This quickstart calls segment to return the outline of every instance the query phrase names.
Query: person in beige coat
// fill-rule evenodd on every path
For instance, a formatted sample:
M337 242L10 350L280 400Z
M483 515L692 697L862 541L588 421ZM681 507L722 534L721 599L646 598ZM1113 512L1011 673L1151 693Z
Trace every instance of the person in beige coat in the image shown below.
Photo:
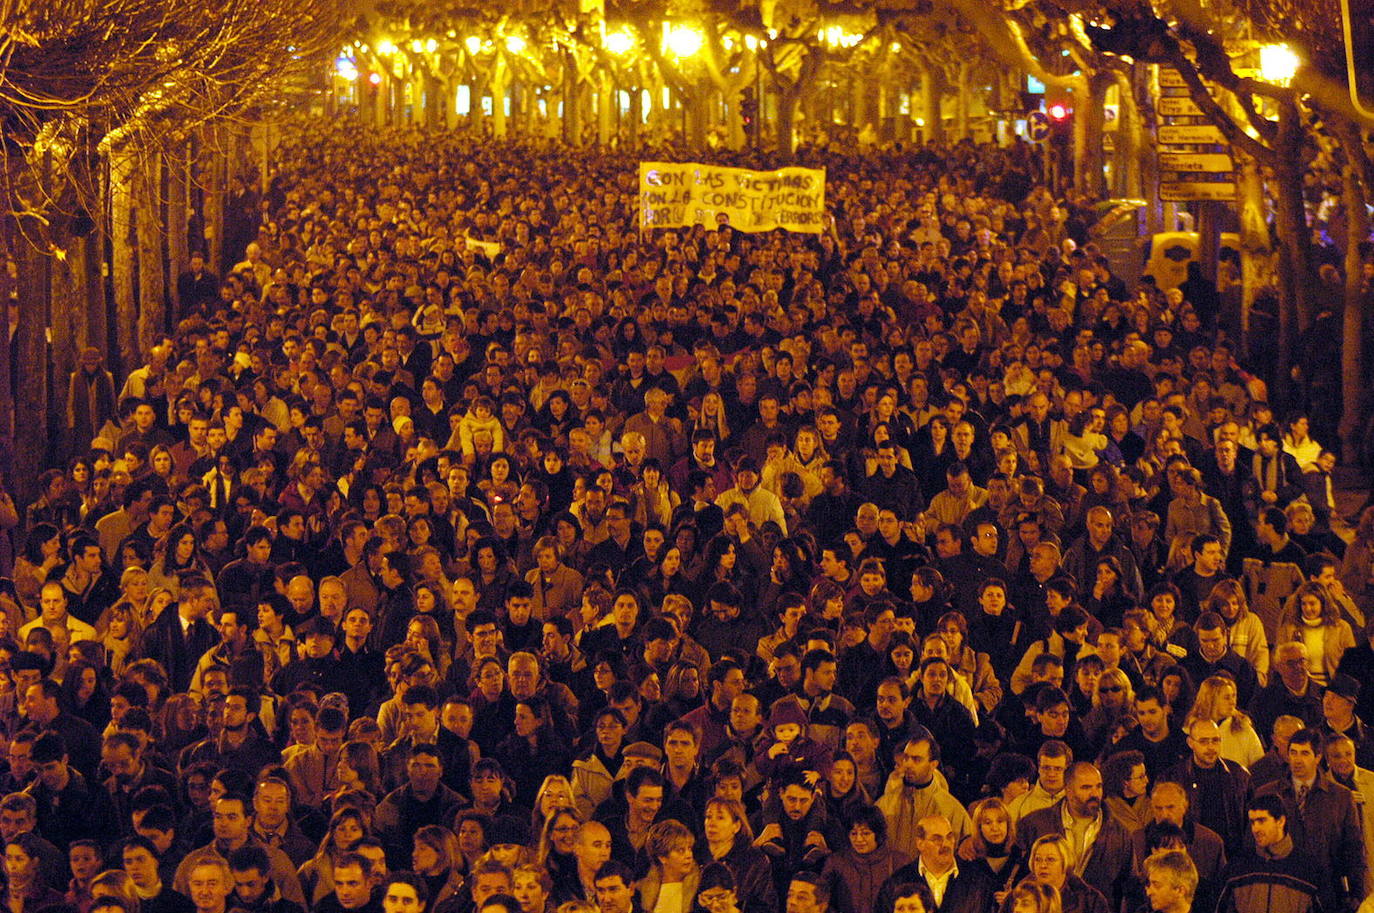
M1298 611L1287 615L1280 623L1276 643L1301 642L1306 645L1311 664L1310 674L1315 681L1324 686L1336 672L1341 658L1347 649L1355 646L1355 640L1349 623L1339 617L1339 611L1322 584L1309 582L1301 585L1294 594Z

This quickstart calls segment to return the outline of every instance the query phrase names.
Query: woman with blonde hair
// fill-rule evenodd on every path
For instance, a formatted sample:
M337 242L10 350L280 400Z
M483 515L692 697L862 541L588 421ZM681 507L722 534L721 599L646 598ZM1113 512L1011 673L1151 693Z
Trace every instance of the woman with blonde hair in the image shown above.
M535 795L531 820L531 834L542 834L547 820L558 811L574 808L572 784L568 777L561 774L550 774L544 778Z
M1016 840L1016 825L1006 805L1000 798L994 796L982 799L971 806L972 833L960 848L959 856L972 862L974 866L984 869L991 882L1001 884L1004 889L1014 883L1025 871L1025 854Z
M100 872L92 879L89 888L90 895L93 901L109 897L119 898L125 902L127 910L131 913L139 913L141 899L131 878L124 869L111 869Z
M451 662L438 622L431 614L421 613L411 617L406 624L405 644L433 665L440 679L446 676Z
M1030 849L1028 867L1035 880L1049 886L1058 891L1064 913L1109 913L1110 907L1103 894L1074 873L1076 857L1068 838L1060 834L1045 834L1034 841Z
M1344 652L1356 644L1350 624L1341 618L1337 606L1330 598L1324 585L1310 581L1300 585L1287 604L1276 638L1276 645L1296 641L1305 643L1310 661L1310 676L1323 687L1336 672Z
M643 850L650 863L649 872L638 882L638 892L642 909L662 913L691 913L696 895L700 871L693 854L695 839L691 829L671 817L651 825L646 835Z
M687 435L689 440L693 431L703 428L715 434L717 453L723 453L723 445L730 437L731 433L727 420L726 408L723 398L719 392L712 390L704 394L697 411L697 415Z
M1099 750L1113 740L1124 719L1132 712L1135 697L1132 682L1126 673L1119 667L1104 670L1095 683L1090 697L1091 709L1084 715L1082 723L1089 745Z
M578 883L577 860L575 850L582 821L576 809L570 807L558 809L546 817L540 834L536 852L536 863L546 869L553 879L556 887L562 885L572 886Z
M1208 677L1200 685L1191 710L1182 728L1185 733L1189 731L1194 720L1210 720L1217 724L1222 734L1221 757L1249 768L1264 755L1264 748L1248 715L1238 709L1238 691L1236 683L1230 676L1217 674Z
M122 600L112 605L101 617L97 630L101 643L105 650L106 662L110 672L117 676L121 675L131 654L138 643L142 630L137 622L135 606L126 600Z

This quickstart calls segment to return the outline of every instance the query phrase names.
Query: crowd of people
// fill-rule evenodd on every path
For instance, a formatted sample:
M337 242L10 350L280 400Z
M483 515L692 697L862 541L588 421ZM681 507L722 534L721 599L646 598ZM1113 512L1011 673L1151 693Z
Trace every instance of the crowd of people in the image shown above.
M222 278L198 255L177 282L177 329L120 379L88 350L68 385L69 452L22 509L3 493L0 609L0 833L8 913L689 913L1230 913L1356 911L1374 888L1374 507L1345 523L1331 489L1335 457L1302 414L1278 415L1219 324L1217 291L1198 275L1177 290L1124 284L1092 239L1093 200L1051 195L1019 149L922 148L852 157L803 149L799 163L826 166L830 218L820 235L736 232L728 224L639 232L634 154L310 121L284 139L254 239Z

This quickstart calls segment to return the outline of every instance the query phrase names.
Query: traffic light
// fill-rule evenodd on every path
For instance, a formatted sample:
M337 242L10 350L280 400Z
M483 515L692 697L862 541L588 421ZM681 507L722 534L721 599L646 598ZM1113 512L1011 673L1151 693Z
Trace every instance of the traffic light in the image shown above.
M1351 97L1356 107L1366 116L1374 117L1374 0L1342 0L1342 10L1348 75Z
M755 91L751 86L741 90L739 108L746 130L751 129L758 116L758 103Z
M1050 123L1050 140L1058 144L1071 145L1074 113L1073 106L1060 102L1056 102L1049 105L1047 112Z

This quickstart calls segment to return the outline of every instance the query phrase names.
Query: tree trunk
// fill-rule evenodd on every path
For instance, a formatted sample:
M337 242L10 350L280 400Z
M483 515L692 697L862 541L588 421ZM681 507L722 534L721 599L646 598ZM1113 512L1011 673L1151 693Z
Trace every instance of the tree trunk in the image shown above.
M138 322L138 313L135 295L135 244L133 228L133 199L134 161L127 151L115 150L110 157L111 219L115 307L118 345L121 362L127 370L139 364L140 355L135 334ZM222 214L222 198L213 184L207 198L220 197ZM212 243L212 250L218 252L220 246Z
M1342 416L1339 427L1343 463L1350 465L1357 464L1365 396L1365 382L1362 360L1364 343L1363 266L1360 247L1369 237L1369 221L1366 207L1369 197L1364 178L1369 166L1359 129L1339 120L1336 132L1346 157L1343 175L1344 205L1346 212L1346 246L1344 259L1345 277L1342 348Z
M970 136L970 66L968 61L960 61L958 68L954 94L955 108L954 117L955 141L966 139Z
M15 490L9 477L12 467L3 461L13 457L15 437L15 400L13 394L10 335L11 317L11 301L18 301L18 274L11 276L9 269L0 269L0 472L7 476L4 480L13 495ZM14 208L6 191L0 188L0 257L13 258L17 264L17 246L23 241L18 237L17 224L12 215ZM6 175L5 187L12 186L12 178ZM14 316L17 320L20 312L15 308Z
M169 265L168 276L168 298L172 305L174 315L181 316L180 302L176 300L176 279L189 267L187 159L187 147L184 142L179 141L169 144L165 157L167 194L166 201L167 248Z
M616 89L612 74L605 69L599 75L597 95L598 105L597 109L598 145L605 149L610 146L615 132L614 121L615 97Z
M1246 350L1246 355L1250 356L1250 319L1253 306L1260 291L1274 287L1274 265L1266 216L1263 180L1256 160L1239 149L1233 149L1239 175L1239 194L1240 248L1242 293L1240 322L1242 343Z
M137 343L140 353L147 353L165 332L166 298L166 272L163 254L163 224L159 192L160 184L160 153L149 151L139 155L139 165L133 177L133 186L136 211L135 219L138 251L139 302L137 332Z
M77 356L74 312L81 310L75 266L75 247L80 243L80 239L68 237L53 238L54 254L48 260L50 282L49 295L49 318L47 322L51 327L50 349L55 377L64 382L75 366Z
M778 114L776 131L778 152L788 158L794 153L796 148L795 121L800 102L800 91L793 87L779 89L777 96Z
M38 249L26 238L20 238L17 248L19 307L17 340L18 384L14 391L15 411L15 482L19 489L18 501L22 503L36 497L35 483L47 463L49 413L48 348L46 335L49 327L48 313L50 289L50 258ZM35 225L30 227L36 238L39 228Z
M562 120L564 142L572 147L581 143L580 90L576 64L570 52L565 52L563 56L563 97Z
M921 88L922 116L925 122L923 137L927 143L941 144L945 141L942 102L948 86L944 73L939 66L927 66L921 72Z
M507 93L511 79L510 71L503 57L498 57L492 73L489 85L492 99L492 113L491 117L492 135L499 140L507 136L508 118L506 107Z
M1296 102L1287 101L1279 104L1279 136L1276 144L1275 193L1277 200L1276 223L1280 255L1280 274L1283 290L1279 332L1279 366L1293 365L1293 348L1299 331L1309 327L1313 314L1310 240L1303 199L1302 127ZM1290 388L1291 376L1284 373L1283 388ZM1284 398L1285 405L1291 404L1291 399Z
M1114 79L1112 72L1103 70L1092 73L1081 81L1086 90L1077 102L1078 114L1076 118L1075 141L1080 137L1076 122L1082 121L1082 146L1075 150L1075 186L1095 199L1102 199L1105 195L1104 169L1105 157L1104 148L1105 118L1104 101L1107 89Z

